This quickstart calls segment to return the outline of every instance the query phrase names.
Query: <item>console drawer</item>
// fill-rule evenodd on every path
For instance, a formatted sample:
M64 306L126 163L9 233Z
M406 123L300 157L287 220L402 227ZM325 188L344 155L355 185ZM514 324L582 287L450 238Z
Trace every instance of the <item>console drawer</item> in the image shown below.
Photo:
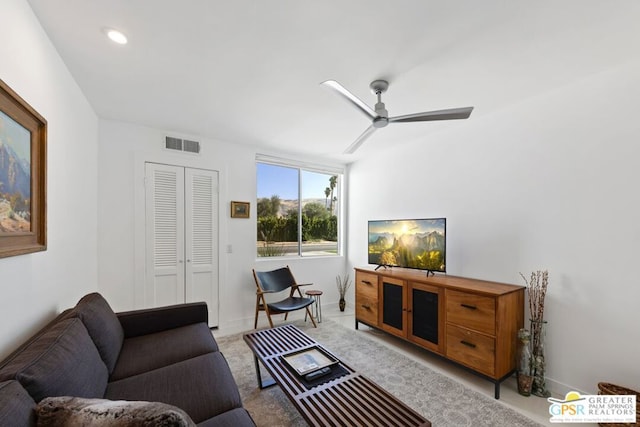
M375 298L376 302L378 297L378 276L373 274L357 272L356 277L356 298L361 297L367 296L371 298Z
M378 300L377 295L374 298L369 295L359 295L356 299L356 319L374 326L378 324Z
M463 327L494 335L496 319L495 316L495 298L451 290L446 290L446 318L448 323L454 323Z
M495 374L495 339L457 326L448 324L446 327L446 356L451 359L485 374L492 376Z

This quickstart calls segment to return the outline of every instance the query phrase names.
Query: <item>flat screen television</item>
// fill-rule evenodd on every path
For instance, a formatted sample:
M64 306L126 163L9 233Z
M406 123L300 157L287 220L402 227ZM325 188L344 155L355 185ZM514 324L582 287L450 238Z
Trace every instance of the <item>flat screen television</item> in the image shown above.
M436 218L432 219L373 220L368 221L368 264L375 264L379 267L398 267L418 269L430 272L446 272L446 218Z

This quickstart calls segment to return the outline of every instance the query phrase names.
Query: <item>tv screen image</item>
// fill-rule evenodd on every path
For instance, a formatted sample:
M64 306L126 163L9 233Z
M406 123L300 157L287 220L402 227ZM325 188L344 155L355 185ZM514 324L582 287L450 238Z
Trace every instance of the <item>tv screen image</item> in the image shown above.
M392 266L440 272L446 272L446 218L435 218L432 219L373 220L368 222L368 263L380 266Z

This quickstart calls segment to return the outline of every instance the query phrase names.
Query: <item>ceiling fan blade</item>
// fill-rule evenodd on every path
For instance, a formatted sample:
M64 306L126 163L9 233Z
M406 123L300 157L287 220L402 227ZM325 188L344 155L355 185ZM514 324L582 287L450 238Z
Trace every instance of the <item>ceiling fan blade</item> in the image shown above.
M462 108L457 108L410 114L401 116L392 117L388 119L389 123L396 122L410 122L433 121L444 120L463 119L467 119L470 115L474 107L464 107Z
M377 115L373 109L372 109L365 103L346 89L341 84L334 80L328 80L321 83L321 84L330 88L340 95L355 106L366 115L369 119L373 119L377 117Z
M344 154L351 154L357 150L360 146L377 128L372 125L371 125L344 151Z

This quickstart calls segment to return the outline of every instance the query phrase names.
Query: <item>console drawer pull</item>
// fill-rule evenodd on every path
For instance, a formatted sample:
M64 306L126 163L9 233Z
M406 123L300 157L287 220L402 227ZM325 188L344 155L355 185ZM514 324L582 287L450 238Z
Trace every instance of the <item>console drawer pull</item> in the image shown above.
M367 310L371 309L370 308L370 306L368 305L362 304L361 307Z
M362 280L362 283L372 286L372 283L371 282L366 280Z
M476 345L467 341L463 340L461 340L460 343L464 345L472 348L476 348Z
M460 305L465 308L473 310L476 310L477 308L477 307L472 305L461 303Z

